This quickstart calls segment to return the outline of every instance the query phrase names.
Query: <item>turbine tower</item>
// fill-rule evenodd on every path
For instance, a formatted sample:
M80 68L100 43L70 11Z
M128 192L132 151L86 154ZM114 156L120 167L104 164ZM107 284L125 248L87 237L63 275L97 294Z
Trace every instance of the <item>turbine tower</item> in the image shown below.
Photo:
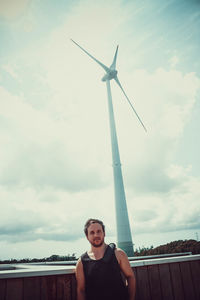
M122 174L121 167L120 157L118 145L114 115L112 102L112 98L110 84L110 80L114 79L122 91L127 100L145 131L147 130L144 125L125 92L121 85L119 80L117 76L116 63L117 56L118 52L118 45L115 53L114 58L112 63L110 67L106 66L90 54L78 44L74 40L70 40L75 44L91 58L95 61L105 70L106 74L103 76L102 81L106 82L107 89L108 103L109 112L110 130L112 151L113 171L114 180L115 202L116 215L117 233L117 243L118 247L124 250L129 257L134 255L132 239L128 214L125 194Z

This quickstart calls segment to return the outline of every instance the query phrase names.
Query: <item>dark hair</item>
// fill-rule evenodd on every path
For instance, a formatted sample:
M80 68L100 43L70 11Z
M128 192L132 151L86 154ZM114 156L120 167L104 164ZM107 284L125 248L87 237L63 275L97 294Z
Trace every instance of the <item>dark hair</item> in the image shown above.
M105 226L102 221L101 221L97 219L90 218L90 220L89 218L85 224L84 228L84 232L87 237L88 233L88 227L92 224L97 223L101 225L102 227L103 232L105 233Z

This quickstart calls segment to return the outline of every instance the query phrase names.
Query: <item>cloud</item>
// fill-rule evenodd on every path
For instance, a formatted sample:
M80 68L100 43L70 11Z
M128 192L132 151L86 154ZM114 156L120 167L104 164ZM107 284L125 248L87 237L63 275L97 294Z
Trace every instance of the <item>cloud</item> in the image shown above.
M110 65L114 54L116 44L120 43L117 65L120 81L148 130L146 135L123 95L115 83L111 82L113 101L124 180L132 232L137 235L147 233L152 237L158 233L182 231L187 228L193 230L199 229L199 178L193 174L192 167L184 166L176 160L181 141L184 137L186 128L190 123L194 108L197 104L197 95L200 84L199 76L194 73L195 64L191 64L188 70L183 63L183 50L169 42L175 37L174 31L164 42L160 36L168 21L162 13L162 22L158 10L147 19L149 5L145 6L140 2L126 5L120 1L99 3L88 1L81 1L70 7L62 24L53 26L53 30L46 30L45 36L40 35L36 38L29 34L29 44L25 33L21 34L20 47L12 53L12 57L6 57L1 78L0 99L0 182L0 197L2 204L0 227L1 240L19 244L33 245L32 241L37 241L38 245L69 245L71 240L76 247L83 234L83 225L87 218L92 217L103 219L106 225L108 239L116 236L114 197L112 181L112 166L106 93L106 85L100 81L104 71L71 43L70 38L74 39L104 63ZM21 32L23 22L28 20L44 29L44 24L31 10L23 18L13 23L9 28L14 34ZM26 7L26 2L16 2L21 12L16 9L7 8L7 18L17 18ZM155 4L150 10L155 11ZM181 23L181 31L185 27Z
M46 186L50 186L56 189L65 189L69 191L75 191L86 190L94 188L99 188L105 185L105 182L94 168L87 168L83 166L83 168L77 165L75 157L72 160L72 156L68 158L66 147L62 147L64 146L58 142L55 144L49 144L45 147L41 147L37 145L29 145L25 147L21 146L17 151L16 155L7 162L1 172L1 180L2 184L8 186L12 185L31 186L36 188L42 188Z
M0 215L0 232L1 240L4 240L12 242L22 241L23 239L27 241L34 240L34 233L40 228L47 225L45 221L45 217L35 211L28 208L25 202L24 203L23 207L20 207L20 203L22 200L20 197L23 193L16 192L15 196L13 196L12 192L8 192L1 187L0 196L2 201L6 201L5 202L2 209ZM23 201L27 201L26 198Z
M11 0L5 1L7 0L1 0L0 5L0 16L6 17L5 18L10 20L15 19L15 18L20 16L25 11L28 6L30 2L30 0L17 0L13 1Z
M87 219L91 217L97 217L102 219L104 214L104 207L106 206L108 210L113 211L114 209L114 203L109 195L112 194L110 190L105 190L99 191L91 190L86 193L82 192L72 194L63 190L56 190L53 188L45 188L38 190L29 187L25 188L15 187L7 189L0 185L0 198L4 203L3 208L0 213L0 231L1 241L13 242L14 243L26 241L34 241L39 240L52 241L76 241L83 237L83 226ZM108 224L107 217L113 223L114 216L103 217ZM109 236L113 231L113 226L106 232ZM95 206L92 205L95 199Z
M137 210L137 214L135 218L136 222L137 221L145 222L150 221L156 218L157 217L157 213L154 211L150 209L145 209L145 208L141 210Z
M3 66L3 70L5 70L10 76L16 80L18 80L18 75L16 71L15 70L15 66L13 66L9 64Z
M46 224L51 224L48 219L40 232L33 228L31 235L32 239L57 240L69 240L73 238L70 232L61 229L69 226L61 217L60 209L55 211L56 204L73 212L74 217L71 223L78 222L81 213L84 220L94 214L109 219L104 210L92 212L91 200L104 198L105 206L108 206L108 199L113 199L112 192L106 194L106 190L110 185L112 177L109 137L109 132L105 88L97 79L90 75L97 72L84 56L80 56L81 69L74 68L78 56L78 50L75 55L72 45L67 44L67 56L63 41L63 29L55 31L48 41L48 53L46 46L41 50L40 57L35 53L35 64L40 63L40 69L46 74L45 83L49 88L49 98L44 106L34 106L28 95L15 96L3 88L1 90L1 106L2 110L1 123L1 139L5 143L1 150L2 159L1 181L5 188L10 188L14 191L20 188L25 189L29 187L33 190L31 198L35 201L42 217L45 213L44 206L48 209L53 220L59 219L58 225L54 221L50 231ZM169 203L176 208L177 202L184 194L185 171L183 168L176 177L175 168L169 171L169 165L173 165L173 159L179 141L186 125L190 118L199 86L199 79L194 73L184 74L177 70L169 70L159 69L152 73L142 70L135 70L127 75L122 72L121 76L124 80L128 95L134 94L135 103L148 129L148 134L144 133L119 90L113 85L113 98L126 189L128 194L135 197L134 202L127 198L130 208L130 215L133 220L135 215L134 231L138 232L181 229L181 220L175 224ZM81 235L79 230L74 232L74 240L78 239ZM84 204L78 211L76 216L77 205L81 200ZM179 191L177 199L173 203L173 195ZM95 197L89 196L92 190L96 190ZM68 199L64 205L63 198L73 199L74 204ZM114 232L114 221L109 232ZM9 231L7 237L15 238ZM181 210L180 214L184 216L186 211ZM37 81L43 83L44 76ZM149 209L149 205L153 206L154 210ZM86 68L88 76L84 77ZM111 209L114 213L114 202ZM32 70L33 63L28 66ZM24 238L28 239L28 235L24 234ZM136 208L131 206L136 202ZM142 207L137 205L142 202ZM131 129L131 133L126 134ZM74 63L69 62L73 59Z
M97 172L92 164L85 163L81 154L81 150L75 148L79 146L83 148L87 145L77 143L73 144L74 137L70 127L67 122L57 121L53 120L47 113L36 110L23 99L12 95L2 88L0 89L1 96L1 130L0 132L3 144L1 149L2 163L0 174L2 184L6 185L35 186L35 187L50 186L76 191L84 189L101 187L106 184L105 179Z
M167 71L163 69L159 69L152 73L140 70L134 72L128 80L127 86L131 87L131 83L134 82L134 97L137 101L138 111L143 111L143 119L146 124L147 130L147 134L138 129L138 124L136 131L129 111L120 105L116 106L120 114L121 120L116 120L119 122L118 131L121 154L125 178L128 187L138 193L168 193L181 183L181 178L169 177L168 170L169 166L173 164L178 151L180 151L179 144L183 136L184 131L190 120L197 99L200 83L198 76L193 73L183 74L177 70L173 70ZM129 93L131 95L131 88Z
M174 186L167 194L148 194L148 196L143 195L137 196L134 200L134 195L131 194L132 202L129 202L130 207L136 217L134 218L133 223L134 223L133 230L136 234L143 233L147 233L172 232L184 230L200 230L200 222L199 220L200 212L198 203L200 194L199 190L200 178L196 178L190 175L190 170L181 168L177 166L171 166L170 177L175 177L179 184Z
M175 55L171 57L169 61L172 68L176 67L179 62L179 58Z

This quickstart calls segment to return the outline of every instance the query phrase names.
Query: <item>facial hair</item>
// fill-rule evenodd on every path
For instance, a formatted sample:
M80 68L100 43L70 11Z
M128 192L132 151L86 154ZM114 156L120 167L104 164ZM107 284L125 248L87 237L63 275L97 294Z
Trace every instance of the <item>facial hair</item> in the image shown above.
M102 246L104 242L104 237L101 241L101 243L97 244L94 242L90 242L93 247L97 248ZM99 240L99 239L98 238L98 240Z

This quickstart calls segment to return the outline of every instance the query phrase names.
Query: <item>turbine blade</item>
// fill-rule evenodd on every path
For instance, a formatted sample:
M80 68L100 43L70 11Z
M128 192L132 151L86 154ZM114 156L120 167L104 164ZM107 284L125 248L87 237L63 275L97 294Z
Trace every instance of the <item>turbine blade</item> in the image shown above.
M112 63L110 67L110 69L115 70L116 68L116 62L118 51L118 47L120 46L117 46L114 58Z
M121 89L127 100L131 107L135 113L138 119L146 132L147 132L147 130L145 126L137 113L129 99L126 94L119 81L119 80L117 76L114 78L116 82Z
M95 61L108 73L110 69L94 57L90 54L78 44L72 39L70 40L82 50Z

